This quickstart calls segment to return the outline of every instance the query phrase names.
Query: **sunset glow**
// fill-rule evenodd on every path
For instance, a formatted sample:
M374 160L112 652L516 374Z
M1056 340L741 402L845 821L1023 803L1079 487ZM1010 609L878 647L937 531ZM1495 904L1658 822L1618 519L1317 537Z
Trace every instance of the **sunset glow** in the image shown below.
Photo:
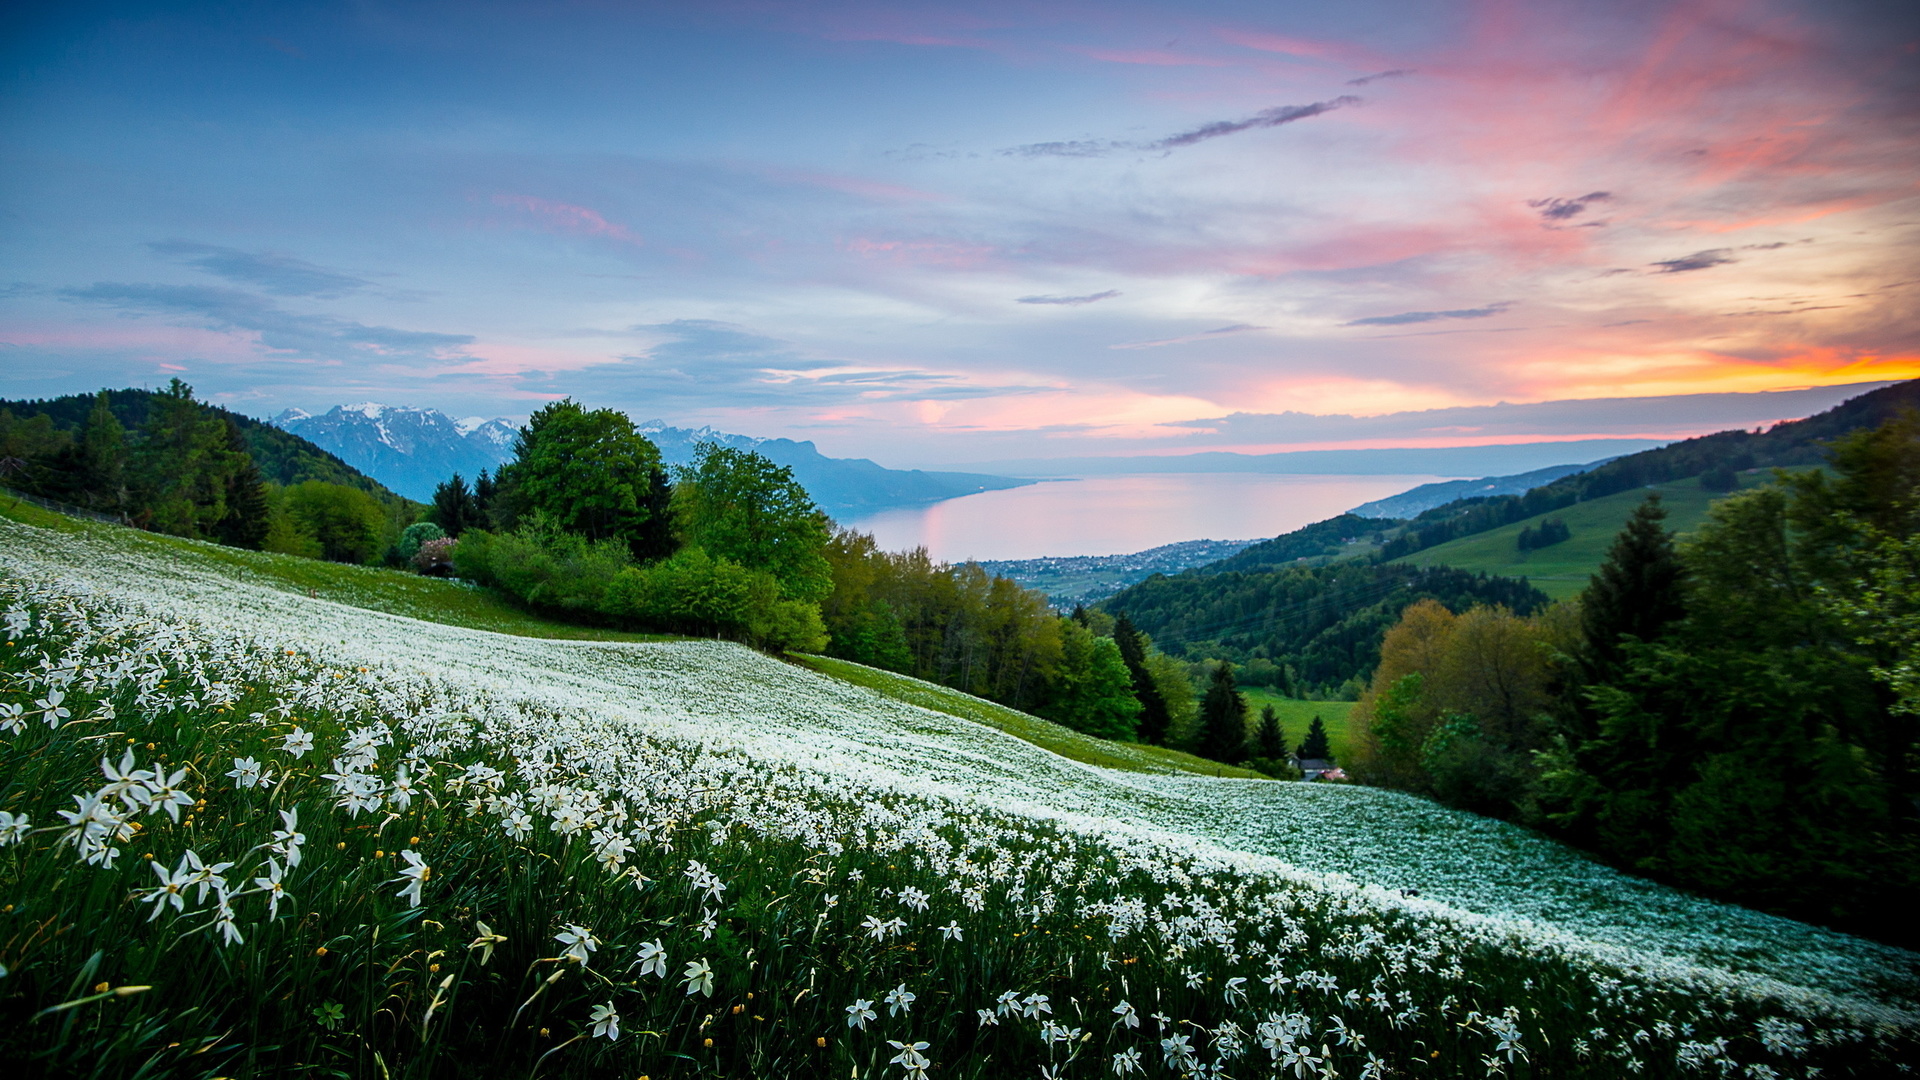
M488 415L518 415L564 394L682 423L814 439L828 452L906 465L1050 454L1096 455L1325 444L1320 436L1231 441L1208 421L1240 413L1370 416L1497 404L1831 387L1919 377L1920 29L1898 9L1737 0L1544 8L1520 3L1400 3L1349 5L700 4L551 9L523 4L321 7L104 4L9 16L0 202L9 279L0 294L0 395L42 396L184 375L210 398L251 413L332 405L342 393ZM1619 428L1573 420L1502 439L1606 438ZM1366 445L1445 445L1412 427Z

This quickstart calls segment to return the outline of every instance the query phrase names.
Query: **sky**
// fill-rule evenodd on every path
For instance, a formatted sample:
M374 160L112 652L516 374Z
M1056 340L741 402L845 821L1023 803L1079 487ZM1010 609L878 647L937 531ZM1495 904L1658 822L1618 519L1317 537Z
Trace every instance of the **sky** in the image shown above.
M257 416L369 399L470 415L523 415L560 396L679 424L814 440L824 452L898 466L1034 458L1692 434L1780 418L1791 396L1725 397L1920 377L1920 8L1897 2L1426 2L774 3L363 3L9 5L0 16L0 397L36 397L185 378L205 398Z

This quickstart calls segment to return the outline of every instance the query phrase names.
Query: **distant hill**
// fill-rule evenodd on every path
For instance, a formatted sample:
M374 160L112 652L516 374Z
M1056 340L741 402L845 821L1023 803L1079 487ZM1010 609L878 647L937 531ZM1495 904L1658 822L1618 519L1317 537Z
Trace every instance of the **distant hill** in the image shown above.
M1565 477L1522 494L1461 499L1421 513L1401 534L1384 545L1378 557L1389 561L1462 537L1481 533L1590 500L1699 475L1717 467L1737 471L1758 468L1816 465L1824 461L1824 444L1851 431L1878 426L1904 410L1920 408L1920 379L1874 390L1806 419L1782 422L1763 432L1729 431L1689 439L1611 460L1587 471Z
M812 441L752 437L726 433L709 427L688 430L653 419L639 427L659 447L664 461L677 466L691 461L698 442L711 441L757 452L778 464L790 468L815 501L827 514L844 523L884 510L925 505L961 496L1028 485L1036 481L977 473L887 469L868 459L842 459L823 456Z
M1179 542L1129 554L1094 556L1058 556L1019 560L984 560L979 564L990 573L1011 578L1024 587L1044 591L1053 607L1065 609L1077 604L1092 604L1156 573L1170 573L1210 563L1232 555L1248 546L1252 541L1221 541L1207 539Z
M481 470L494 470L511 459L520 421L511 418L457 419L437 409L369 403L338 406L317 415L294 409L274 417L273 424L310 440L411 498L430 500L434 487L458 472L470 479ZM690 463L698 442L711 441L757 452L790 469L820 507L837 520L850 521L881 510L921 505L983 491L1021 486L1032 481L980 474L887 469L867 459L839 459L822 456L812 442L742 436L710 428L688 429L653 420L639 427L659 448L667 465Z
M206 410L238 425L252 457L266 479L284 486L315 479L362 489L393 503L406 501L403 496L305 437L243 414L202 402ZM90 393L35 400L0 400L0 406L23 418L45 412L58 428L79 432L93 406L96 395ZM155 391L131 388L107 391L109 406L116 418L131 431L144 425Z
M1590 463L1555 465L1514 475L1424 484L1397 495L1363 504L1350 510L1350 514L1368 518L1405 519L1460 499L1504 495L1518 495L1567 476L1587 471L1614 458L1604 458Z
M1481 533L1458 538L1395 560L1394 564L1420 567L1445 566L1524 579L1555 600L1573 599L1585 587L1633 510L1651 493L1660 493L1667 515L1666 528L1677 533L1691 532L1705 519L1711 503L1728 493L1704 490L1698 478L1691 477L1604 496L1516 521ZM1522 552L1517 541L1522 529L1537 528L1545 520L1558 520L1569 527L1571 538L1548 547ZM1772 479L1770 470L1754 470L1737 476L1741 487L1752 487Z

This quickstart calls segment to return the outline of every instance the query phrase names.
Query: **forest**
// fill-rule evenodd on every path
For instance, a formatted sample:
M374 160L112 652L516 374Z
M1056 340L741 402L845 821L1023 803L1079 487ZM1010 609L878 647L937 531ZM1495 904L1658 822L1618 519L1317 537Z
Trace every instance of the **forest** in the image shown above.
M1486 604L1457 612L1430 600L1409 606L1383 637L1380 662L1353 717L1363 734L1347 768L1360 782L1415 792L1456 807L1532 825L1634 872L1757 908L1911 945L1920 943L1909 914L1920 897L1920 664L1920 415L1909 414L1834 441L1826 469L1790 474L1716 502L1705 525L1679 541L1667 529L1657 495L1638 509L1579 602L1530 611Z

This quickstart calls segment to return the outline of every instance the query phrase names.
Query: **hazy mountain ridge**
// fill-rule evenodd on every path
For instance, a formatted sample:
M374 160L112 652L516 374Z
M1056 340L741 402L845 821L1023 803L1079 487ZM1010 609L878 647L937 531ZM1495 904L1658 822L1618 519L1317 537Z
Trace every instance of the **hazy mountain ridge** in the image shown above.
M1592 469L1615 459L1608 457L1583 464L1554 465L1510 476L1493 476L1467 480L1447 481L1425 484L1393 496L1369 502L1353 508L1348 513L1359 517L1387 519L1406 519L1460 499L1504 495L1521 495L1532 489L1572 475Z
M336 406L319 415L288 408L270 421L277 427L305 438L410 498L429 500L435 486L457 472L470 479L481 470L492 470L512 459L519 423L511 418L453 418L439 409L366 403ZM866 459L842 459L823 456L812 442L738 435L709 427L681 428L656 419L639 425L669 466L691 463L698 443L709 442L757 452L788 468L825 512L843 522L882 510L921 505L983 491L1022 486L1033 481L984 474L888 469Z

